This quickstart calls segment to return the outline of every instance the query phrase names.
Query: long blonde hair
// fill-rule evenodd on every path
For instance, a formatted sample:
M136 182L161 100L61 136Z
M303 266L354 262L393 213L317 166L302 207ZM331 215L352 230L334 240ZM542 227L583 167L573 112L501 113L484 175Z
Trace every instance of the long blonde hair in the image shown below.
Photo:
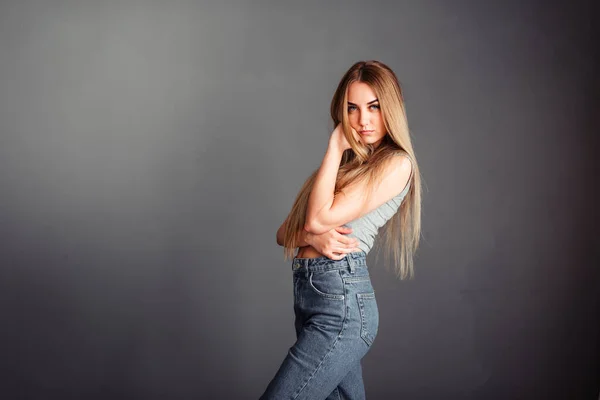
M366 182L369 194L373 191L377 181L390 158L400 154L409 158L412 164L412 169L409 189L395 215L382 227L384 247L388 250L385 261L389 261L389 253L393 254L395 275L402 280L408 277L412 279L414 275L413 258L419 244L421 228L421 179L408 128L402 91L395 73L383 63L372 60L357 62L344 74L333 96L330 111L334 126L342 123L344 133L352 148L343 153L335 185L334 196L351 183ZM370 144L362 144L354 139L349 121L347 106L349 85L354 82L364 82L370 86L378 98L387 134L376 148ZM287 219L284 236L284 255L286 260L293 258L304 226L308 200L318 169L305 181L296 198Z

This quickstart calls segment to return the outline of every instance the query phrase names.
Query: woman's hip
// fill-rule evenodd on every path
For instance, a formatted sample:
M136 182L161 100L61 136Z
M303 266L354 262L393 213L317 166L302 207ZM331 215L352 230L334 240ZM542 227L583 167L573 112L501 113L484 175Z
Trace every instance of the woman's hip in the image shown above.
M341 260L332 260L324 257L317 259L294 259L293 264L294 298L294 309L296 316L296 326L298 332L307 325L318 325L323 331L333 335L338 335L345 331L352 336L361 338L367 346L371 345L378 331L379 319L379 313L374 290L366 263L364 252L351 253Z

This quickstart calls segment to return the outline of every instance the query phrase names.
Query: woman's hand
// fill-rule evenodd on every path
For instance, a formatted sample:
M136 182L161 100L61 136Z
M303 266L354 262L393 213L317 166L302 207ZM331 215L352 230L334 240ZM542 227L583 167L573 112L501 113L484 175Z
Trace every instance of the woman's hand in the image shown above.
M309 244L320 253L329 258L335 260L340 260L345 257L346 253L362 251L358 247L358 239L345 236L353 231L352 229L344 226L340 226L322 234L316 235L314 234L310 235L310 240Z
M344 134L342 123L339 123L334 130L330 138L330 145L334 145L342 151L352 148L349 143ZM355 129L351 128L354 137L356 141L359 141L359 136Z

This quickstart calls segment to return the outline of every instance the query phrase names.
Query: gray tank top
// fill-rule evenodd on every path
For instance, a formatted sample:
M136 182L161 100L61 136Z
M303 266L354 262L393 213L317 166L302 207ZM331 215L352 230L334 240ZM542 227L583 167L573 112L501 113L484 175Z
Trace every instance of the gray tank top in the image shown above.
M359 242L359 248L367 254L368 254L372 247L379 230L398 210L404 198L408 192L413 175L414 167L408 181L403 191L382 205L368 213L344 225L353 229L352 233L348 234L349 237L357 238Z

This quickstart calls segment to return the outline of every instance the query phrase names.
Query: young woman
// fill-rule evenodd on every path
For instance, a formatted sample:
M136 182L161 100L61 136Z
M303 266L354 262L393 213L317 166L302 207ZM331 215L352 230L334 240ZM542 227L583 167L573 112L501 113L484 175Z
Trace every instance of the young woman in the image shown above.
M296 340L260 399L305 399L309 400L332 399L365 399L365 392L362 375L361 360L370 348L378 332L379 313L365 258L382 227L385 234L384 246L394 257L395 273L400 279L413 278L413 256L419 244L421 201L420 176L408 129L402 92L395 74L389 67L378 61L363 61L353 65L341 79L331 103L331 116L335 126L320 168L311 175L302 187L288 216L277 232L277 243L285 247L285 258L291 258L295 249L300 248L292 262Z

